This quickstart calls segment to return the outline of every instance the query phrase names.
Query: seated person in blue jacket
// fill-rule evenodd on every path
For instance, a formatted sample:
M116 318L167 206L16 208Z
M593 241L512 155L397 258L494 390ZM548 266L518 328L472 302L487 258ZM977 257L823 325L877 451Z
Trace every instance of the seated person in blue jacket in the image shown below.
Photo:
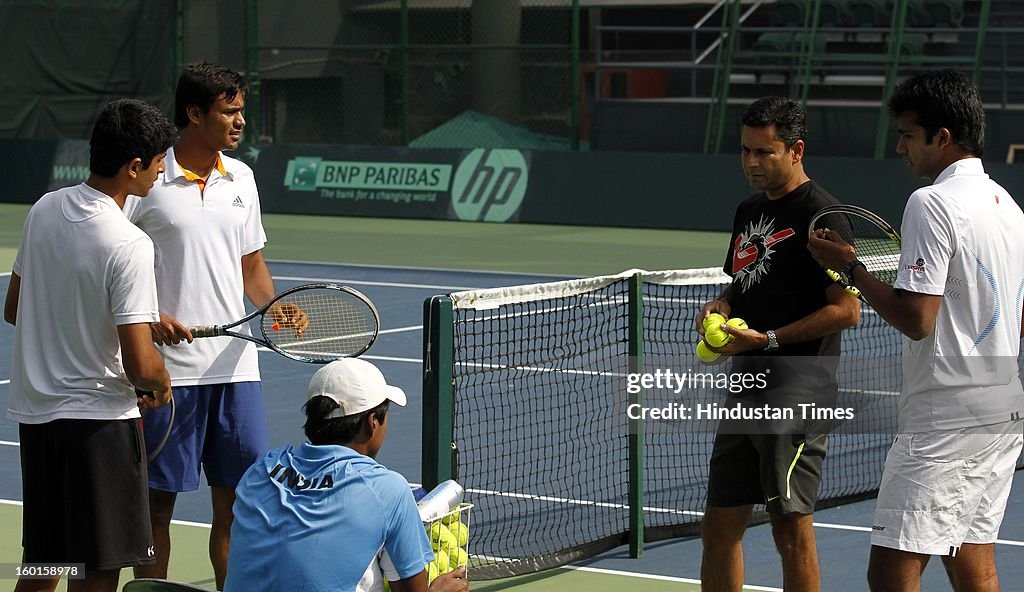
M304 430L309 442L297 447L288 445L270 451L247 470L237 488L225 591L333 590L380 591L387 579L393 592L425 592L428 588L425 565L435 558L406 478L373 460L385 439L389 405L405 406L407 397L401 389L387 384L381 372L369 362L349 357L330 363L315 373L309 384ZM433 592L468 592L464 567L437 577L429 588ZM379 561L385 553L390 561Z

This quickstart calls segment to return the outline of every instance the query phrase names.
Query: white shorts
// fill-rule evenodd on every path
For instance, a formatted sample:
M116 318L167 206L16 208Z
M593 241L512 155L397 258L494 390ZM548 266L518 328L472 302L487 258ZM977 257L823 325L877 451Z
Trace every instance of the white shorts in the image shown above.
M1024 421L1017 420L1000 424L951 430L898 435L887 456L873 521L872 544L920 554L955 556L962 543L981 544L995 543L1003 517L1017 460L1024 444Z

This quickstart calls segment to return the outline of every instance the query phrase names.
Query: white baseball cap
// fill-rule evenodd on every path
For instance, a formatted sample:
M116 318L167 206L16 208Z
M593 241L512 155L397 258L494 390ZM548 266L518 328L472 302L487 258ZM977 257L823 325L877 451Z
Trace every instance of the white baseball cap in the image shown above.
M332 411L327 418L334 418L353 415L372 409L388 399L400 406L405 406L407 399L405 394L400 388L388 385L381 371L371 363L355 358L343 358L326 365L316 372L311 379L308 388L307 400L320 395L329 397L339 405L339 409Z

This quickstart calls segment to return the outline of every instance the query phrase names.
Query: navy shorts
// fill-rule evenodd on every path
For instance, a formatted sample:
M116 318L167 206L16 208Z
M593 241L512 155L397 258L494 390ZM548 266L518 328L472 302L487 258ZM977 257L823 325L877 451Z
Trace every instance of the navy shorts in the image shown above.
M205 472L208 483L215 487L235 487L248 467L268 450L268 434L261 385L258 381L207 385L174 387L175 419L167 441L162 451L149 465L149 488L170 492L184 492L197 490L200 482L200 467ZM165 432L169 415L169 405L147 413L144 423L144 432L148 450L154 448Z

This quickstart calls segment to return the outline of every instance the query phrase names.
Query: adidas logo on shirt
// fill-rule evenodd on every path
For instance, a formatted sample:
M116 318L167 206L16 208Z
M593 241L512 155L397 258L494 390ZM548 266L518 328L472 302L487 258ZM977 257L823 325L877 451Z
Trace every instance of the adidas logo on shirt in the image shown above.
M241 200L240 196L236 196L233 201L232 204L233 206L238 207L245 208L245 203Z

